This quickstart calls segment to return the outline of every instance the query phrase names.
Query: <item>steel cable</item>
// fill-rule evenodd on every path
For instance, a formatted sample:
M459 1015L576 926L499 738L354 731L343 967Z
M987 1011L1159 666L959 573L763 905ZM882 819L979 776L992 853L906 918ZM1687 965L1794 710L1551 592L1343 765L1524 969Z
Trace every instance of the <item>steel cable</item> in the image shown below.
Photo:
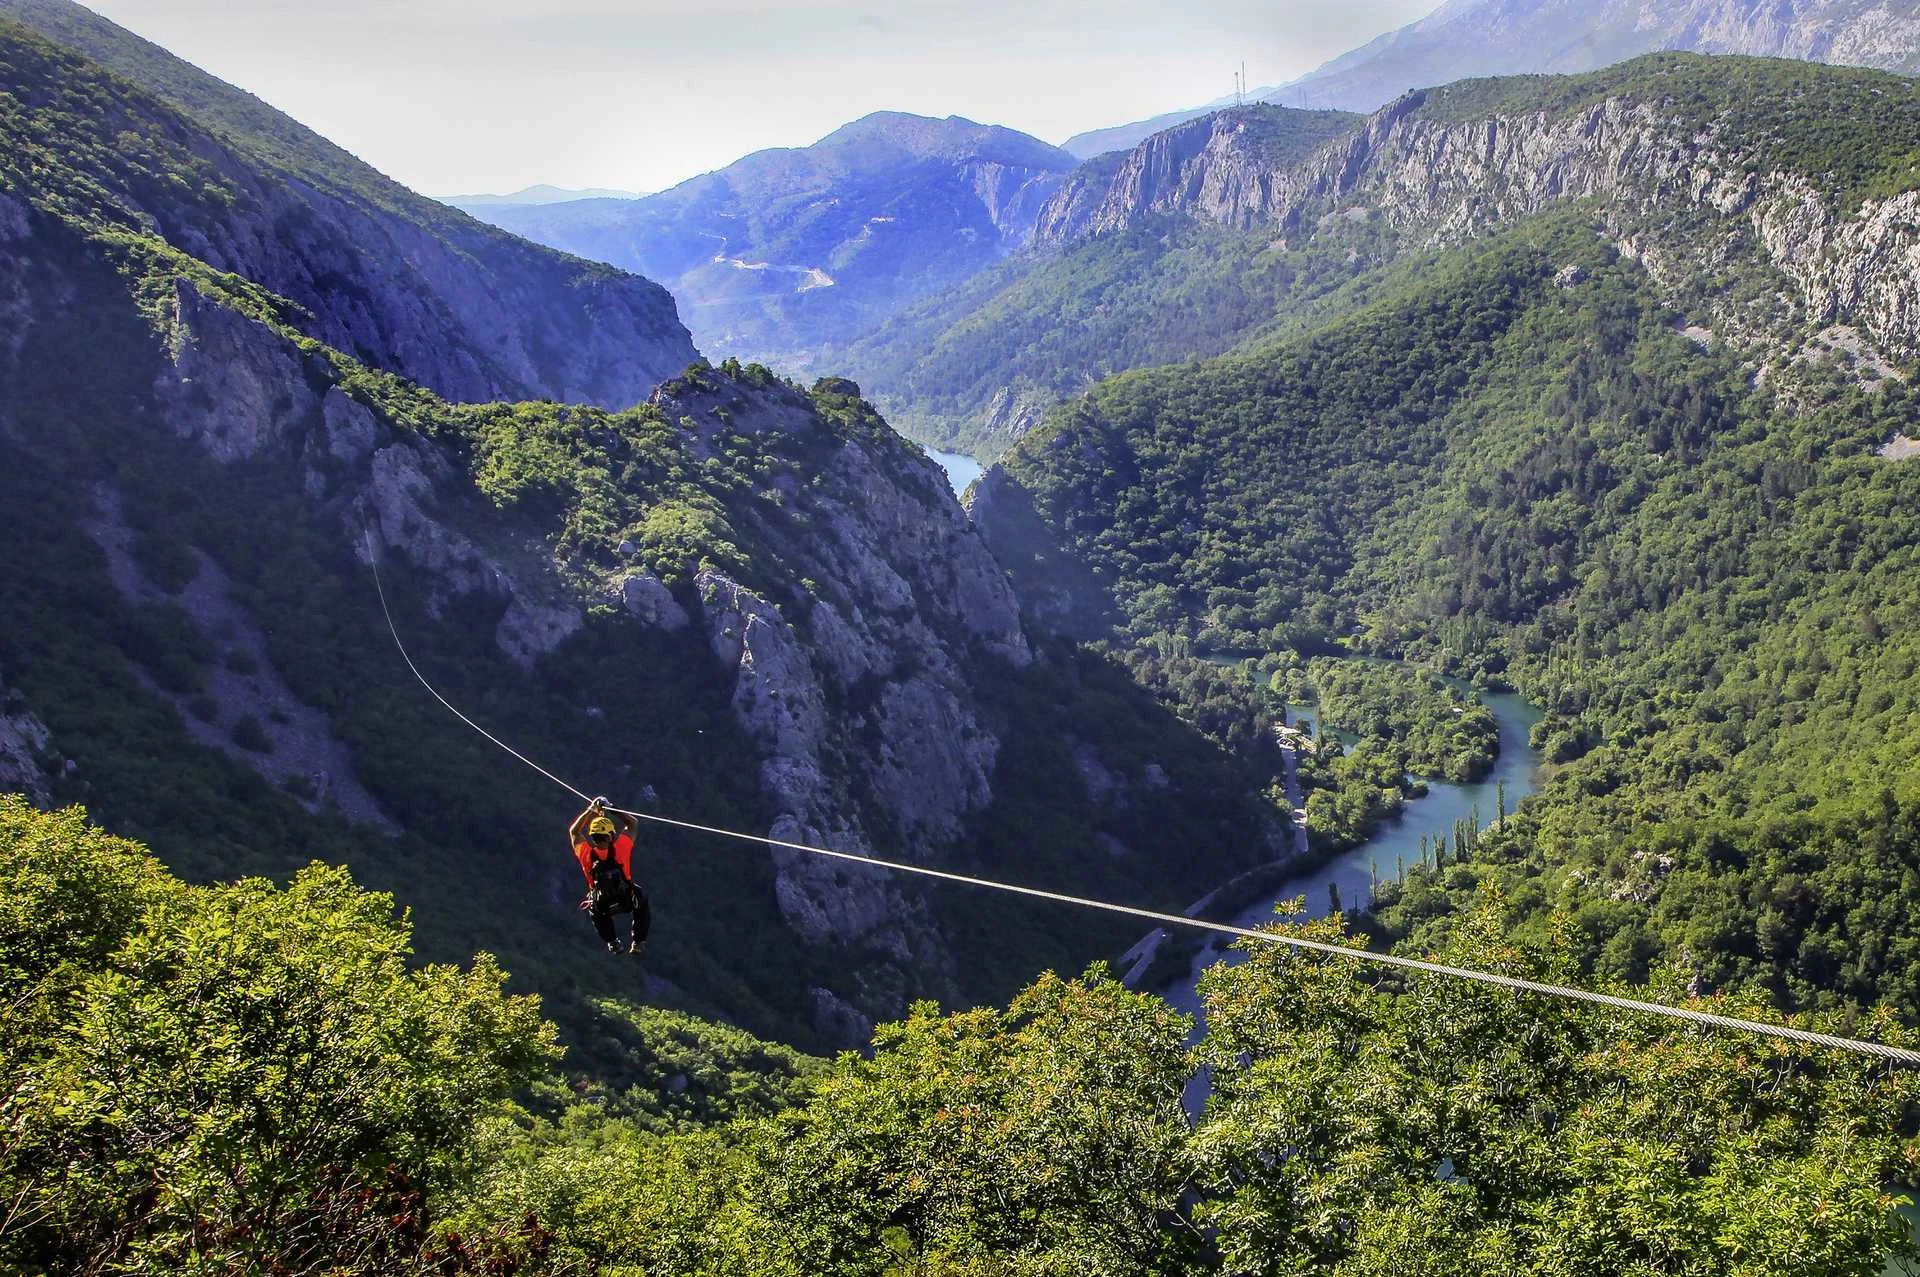
M1149 921L1164 927L1183 927L1361 962L1453 978L1634 1012L1652 1014L1697 1024L1874 1056L1901 1064L1920 1065L1920 1052L1876 1042L1577 988L1340 945L1062 893L723 828L640 811L608 807L619 814L665 826L974 887L984 888ZM410 672L435 699L466 725L539 774L588 803L591 796L518 752L458 709L426 679L407 652L389 609L370 536L369 553L382 609L393 640Z

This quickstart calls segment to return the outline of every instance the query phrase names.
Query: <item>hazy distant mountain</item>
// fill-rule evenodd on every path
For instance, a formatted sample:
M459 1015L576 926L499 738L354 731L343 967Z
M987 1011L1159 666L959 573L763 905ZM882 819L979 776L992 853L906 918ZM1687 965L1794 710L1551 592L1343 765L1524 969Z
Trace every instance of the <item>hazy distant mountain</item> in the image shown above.
M508 194L472 194L437 196L440 202L457 207L543 205L590 199L638 200L649 193L613 188L564 188L547 184L536 184Z
M1532 72L1581 73L1649 52L1673 50L1774 56L1911 73L1920 69L1920 4L1913 0L1682 0L1678 3L1648 4L1641 0L1450 0L1427 18L1381 37L1266 95L1267 99L1289 105L1370 110L1408 90L1471 77Z
M1580 73L1659 50L1774 56L1911 73L1920 72L1920 0L1676 0L1655 4L1640 0L1449 0L1429 16L1376 39L1285 85L1259 92L1262 100L1290 106L1370 112L1408 90L1473 77L1541 72ZM1062 148L1083 158L1132 146L1155 133L1207 112L1210 106L1075 135Z
M1074 156L1022 133L953 117L937 119L883 111L846 125L809 147L765 150L640 201L588 200L542 205L464 205L470 212L541 243L662 279L674 291L699 343L710 353L802 360L821 345L864 330L904 304L969 276L1029 241L1041 206L1077 164Z
M1221 104L1213 104L1208 106L1166 113L1139 121L1075 134L1061 144L1060 148L1083 160L1114 152L1128 150L1148 137L1210 113Z

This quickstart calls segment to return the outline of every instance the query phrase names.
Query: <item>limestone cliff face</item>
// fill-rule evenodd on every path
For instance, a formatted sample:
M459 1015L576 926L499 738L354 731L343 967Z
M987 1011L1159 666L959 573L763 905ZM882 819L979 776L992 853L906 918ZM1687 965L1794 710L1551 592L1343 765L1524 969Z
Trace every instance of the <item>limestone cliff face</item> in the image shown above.
M734 713L760 749L760 784L775 813L769 836L843 850L887 848L887 854L930 860L992 799L991 777L1001 743L983 723L975 681L980 661L1025 665L1032 659L1011 587L932 461L891 439L834 436L805 396L782 386L748 394L735 387L695 390L676 383L654 402L694 432L689 445L700 454L719 423L754 438L783 433L823 444L820 465L803 484L776 477L792 519L762 521L754 533L788 564L783 580L755 588L717 570L696 578L697 619L720 665L732 673ZM776 850L779 904L788 923L812 944L853 947L868 956L854 1002L870 1011L906 987L906 973L952 970L941 936L888 878L848 873L844 864ZM851 398L858 388L842 381L832 387Z
M1882 352L1908 364L1920 359L1920 192L1907 192L1885 200L1871 201L1853 216L1837 217L1802 178L1774 178L1759 188L1747 212L1766 254L1799 284L1811 320L1829 323L1847 323L1869 332Z
M1805 175L1781 169L1739 126L1737 106L1705 123L1637 90L1564 111L1492 111L1473 119L1436 107L1436 94L1412 92L1379 111L1350 136L1332 141L1297 165L1275 165L1241 144L1227 112L1169 130L1134 149L1103 186L1064 193L1050 205L1041 233L1057 241L1111 231L1156 213L1177 212L1243 229L1271 226L1283 245L1298 247L1355 221L1370 222L1397 251L1449 246L1571 201L1594 200L1597 216L1624 250L1644 262L1657 279L1677 284L1705 264L1757 244L1765 261L1791 279L1806 320L1855 325L1896 361L1920 360L1920 232L1912 217L1920 194L1911 192L1847 208Z
M1920 193L1911 192L1845 209L1805 176L1768 165L1724 120L1703 127L1650 102L1617 96L1560 116L1545 112L1455 121L1423 114L1424 95L1412 94L1380 112L1352 140L1332 146L1296 174L1288 198L1272 219L1290 242L1302 240L1343 215L1378 217L1407 245L1445 246L1571 200L1594 199L1601 219L1626 252L1641 259L1657 279L1676 284L1705 264L1756 242L1765 260L1794 282L1807 320L1855 324L1889 355L1900 361L1920 360L1920 277L1914 270L1920 239L1914 216Z
M1117 157L1104 157L1079 168L1041 210L1034 234L1036 244L1046 248L1123 228L1152 213L1183 213L1244 230L1269 220L1291 191L1288 169L1254 144L1253 121L1249 112L1226 110L1169 128Z
M1037 245L1050 248L1125 227L1151 214L1182 214L1240 229L1266 224L1293 194L1295 167L1320 145L1359 124L1361 118L1338 111L1303 111L1259 104L1216 112L1166 129L1125 152L1100 157L1079 167L1041 211L1034 237Z

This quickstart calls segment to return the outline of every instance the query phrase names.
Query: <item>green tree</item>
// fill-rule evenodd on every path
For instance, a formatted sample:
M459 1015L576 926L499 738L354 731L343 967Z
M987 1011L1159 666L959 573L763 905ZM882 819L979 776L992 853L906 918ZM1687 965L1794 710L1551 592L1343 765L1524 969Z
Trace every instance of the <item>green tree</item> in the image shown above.
M1200 1055L1213 1069L1214 1097L1193 1140L1203 1222L1212 1226L1228 1273L1334 1272L1345 1276L1502 1271L1531 1274L1877 1274L1889 1253L1909 1253L1907 1231L1882 1185L1909 1173L1911 1150L1898 1135L1917 1092L1914 1078L1877 1062L1769 1040L1675 1028L1671 1022L1452 980L1416 976L1401 993L1369 983L1352 962L1255 944L1245 965L1215 968L1203 985L1209 1030ZM1523 949L1503 938L1495 909L1480 910L1445 957L1522 977L1557 978L1571 969L1565 951ZM1339 926L1326 920L1287 930L1315 940L1342 942Z
M387 896L358 890L343 870L312 866L282 890L259 878L206 888L167 882L138 850L89 828L78 810L41 818L12 799L0 806L0 864L10 911L47 910L29 923L9 918L0 958L16 1006L60 998L64 1014L11 1041L4 1065L0 1170L13 1212L0 1240L0 1264L29 1270L141 1272L381 1269L426 1245L432 1198L469 1172L475 1120L553 1061L552 1033L534 999L503 994L504 973L484 954L470 968L407 968L409 927Z

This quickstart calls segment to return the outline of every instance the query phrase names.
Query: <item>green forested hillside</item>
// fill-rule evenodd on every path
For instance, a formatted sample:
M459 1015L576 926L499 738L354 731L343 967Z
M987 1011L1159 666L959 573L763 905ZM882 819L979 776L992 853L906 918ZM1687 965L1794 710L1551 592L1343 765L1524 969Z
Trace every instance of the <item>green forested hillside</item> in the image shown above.
M943 1016L929 1004L877 1032L872 1056L808 1062L730 1031L673 1021L649 1025L662 1047L636 1120L576 1101L547 1078L558 1053L535 1000L505 995L497 963L409 968L410 929L389 898L360 891L343 872L310 866L283 888L261 879L188 887L74 809L47 815L0 797L0 1077L10 1138L0 1148L0 1184L12 1208L0 1233L0 1264L17 1271L526 1274L1247 1273L1324 1270L1359 1277L1405 1273L1666 1271L1862 1275L1913 1248L1883 1182L1911 1168L1896 1130L1914 1101L1913 1074L1862 1060L1424 978L1399 991L1368 985L1350 962L1266 951L1207 977L1207 1034L1189 1050L1189 1019L1093 970L1075 980L1044 975L1006 1006ZM1487 914L1471 919L1446 956L1518 975L1563 975L1565 952L1512 944ZM1182 1086L1204 1065L1214 1093L1196 1126L1181 1109ZM1294 934L1338 942L1340 925L1323 921Z
M1015 424L1109 374L1160 363L1216 355L1293 308L1304 308L1353 279L1348 253L1365 251L1373 236L1365 225L1347 228L1339 242L1293 253L1275 244L1272 234L1240 232L1189 218L1161 215L1146 217L1133 226L1053 252L1015 258L898 315L885 327L836 352L836 358L874 390L874 398L900 427L936 444L991 458L1011 444L1025 424Z
M1609 975L1636 980L1666 962L1703 988L1759 985L1788 1004L1893 1005L1920 1014L1910 961L1919 847L1910 834L1919 773L1909 703L1920 691L1912 651L1920 468L1878 454L1890 437L1920 433L1920 403L1901 380L1780 356L1755 375L1729 351L1686 341L1635 265L1615 257L1577 218L1541 220L1412 275L1400 292L1304 338L1249 356L1116 378L1063 409L1005 462L1064 544L1109 572L1135 629L1190 629L1202 643L1239 648L1350 648L1431 660L1486 682L1515 684L1549 709L1539 733L1559 773L1467 863L1421 878L1381 910L1389 932L1433 944L1487 881L1497 885L1510 920L1546 933L1553 911L1573 922L1582 959Z

